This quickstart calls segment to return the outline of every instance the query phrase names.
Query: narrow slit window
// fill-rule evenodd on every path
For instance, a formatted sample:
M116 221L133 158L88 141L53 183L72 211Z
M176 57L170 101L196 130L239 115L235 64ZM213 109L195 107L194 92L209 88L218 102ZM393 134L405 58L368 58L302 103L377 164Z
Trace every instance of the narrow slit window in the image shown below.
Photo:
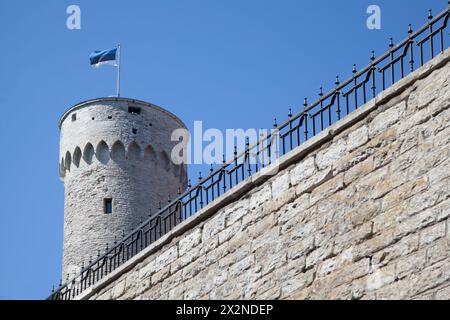
M72 121L76 121L77 120L77 116L75 112L73 115L72 113Z
M128 112L132 114L137 114L138 116L141 112L141 108L137 107L128 107Z
M105 198L104 201L104 213L107 214L112 214L113 207L112 206L112 198Z
M137 134L137 129L133 128L132 131L133 134Z

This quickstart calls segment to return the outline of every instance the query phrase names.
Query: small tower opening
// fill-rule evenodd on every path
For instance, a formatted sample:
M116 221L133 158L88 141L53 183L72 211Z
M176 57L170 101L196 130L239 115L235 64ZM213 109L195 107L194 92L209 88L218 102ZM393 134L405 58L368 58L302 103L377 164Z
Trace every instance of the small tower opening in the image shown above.
M128 107L128 112L132 114L137 114L138 116L141 112L141 108L137 107L130 107L132 106Z
M106 198L105 197L103 206L104 210L104 214L112 214L113 210L112 202L112 198Z

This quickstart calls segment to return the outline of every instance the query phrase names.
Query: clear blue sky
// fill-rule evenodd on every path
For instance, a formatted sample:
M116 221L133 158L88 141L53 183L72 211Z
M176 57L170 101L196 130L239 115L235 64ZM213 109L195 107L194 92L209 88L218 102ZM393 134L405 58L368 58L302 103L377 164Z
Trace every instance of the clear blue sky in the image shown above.
M327 0L308 1L292 0L192 0L126 1L82 0L78 1L48 0L42 1L0 0L0 239L0 299L43 299L50 293L51 286L59 280L61 267L63 224L63 186L58 177L59 119L63 112L77 102L92 98L113 95L115 91L115 69L108 66L93 71L88 64L88 55L94 50L111 48L121 41L123 48L123 96L145 100L162 106L176 114L192 129L194 120L202 120L206 128L257 128L270 126L274 117L285 119L289 105L298 111L304 97L315 98L319 87L330 88L337 74L346 79L354 62L360 66L367 64L372 49L379 53L387 49L389 35L399 40L406 36L407 24L412 23L416 28L426 21L427 10L433 7L435 14L447 5L447 0L412 1L408 0ZM382 11L382 29L375 31L366 29L366 10L369 4L378 4ZM74 3L81 7L82 30L66 29L66 7Z

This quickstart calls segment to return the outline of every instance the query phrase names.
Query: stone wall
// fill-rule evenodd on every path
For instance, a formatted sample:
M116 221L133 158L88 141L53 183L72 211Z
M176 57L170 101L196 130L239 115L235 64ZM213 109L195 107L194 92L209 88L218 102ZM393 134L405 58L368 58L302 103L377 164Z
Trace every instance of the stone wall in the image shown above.
M282 158L280 172L274 177L259 175L247 181L181 225L79 297L79 299L369 299L450 298L450 235L448 229L450 221L450 50L387 90L374 100Z

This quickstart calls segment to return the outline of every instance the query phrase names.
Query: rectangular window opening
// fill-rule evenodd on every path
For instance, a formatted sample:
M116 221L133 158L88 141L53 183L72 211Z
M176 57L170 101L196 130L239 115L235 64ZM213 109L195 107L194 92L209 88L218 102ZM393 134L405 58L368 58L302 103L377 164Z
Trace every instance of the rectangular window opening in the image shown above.
M77 117L77 116L76 113L72 114L72 121L76 121Z
M104 201L104 213L107 214L112 214L112 209L113 211L112 204L112 198L105 198Z
M132 114L137 114L138 116L141 112L141 108L137 107L130 107L132 106L128 107L128 112Z

